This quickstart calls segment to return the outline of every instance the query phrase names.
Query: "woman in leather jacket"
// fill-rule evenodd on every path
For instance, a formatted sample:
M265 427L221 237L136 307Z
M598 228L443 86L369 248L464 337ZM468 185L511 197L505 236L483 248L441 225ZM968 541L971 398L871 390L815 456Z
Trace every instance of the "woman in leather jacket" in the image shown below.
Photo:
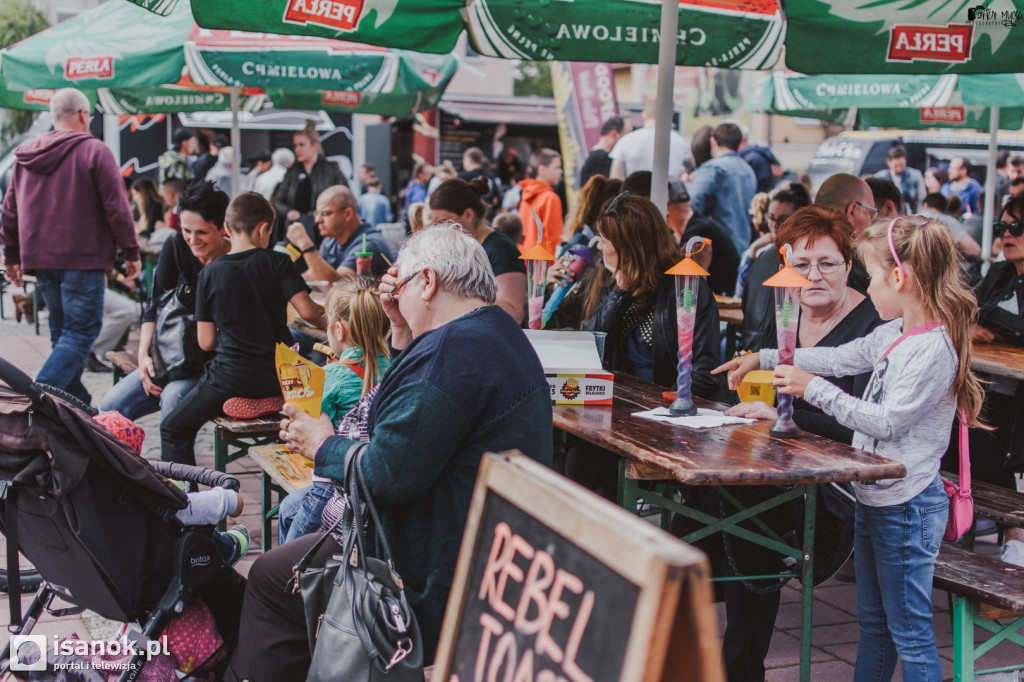
M273 204L278 218L273 241L283 239L284 227L299 220L305 225L315 243L319 243L321 237L312 217L318 195L329 187L336 185L349 186L337 164L323 156L314 122L309 120L304 129L296 133L293 138L296 162L289 168L273 196Z
M602 364L606 369L625 372L668 388L676 386L678 349L673 277L664 273L680 260L680 253L662 214L653 203L641 195L622 194L611 201L597 220L602 265L587 271L566 297L547 325L548 329L573 328L607 333ZM700 282L692 364L693 395L718 401L725 397L725 386L720 377L709 374L721 357L718 309L708 284ZM614 499L617 486L617 456L582 440L568 449L563 467L567 476L609 499Z
M980 344L1002 341L1020 347L1024 346L1024 196L1018 194L1007 203L994 230L994 236L1001 240L1006 261L994 263L976 290L979 307L978 320L974 333L974 344ZM971 467L974 479L1016 490L1014 473L1024 471L1024 382L1016 382L1003 377L992 376L987 386L982 416L993 430L971 429L969 433ZM1002 554L1003 560L1024 566L1024 530L1007 527ZM959 466L955 423L953 437L943 461L943 469L956 471Z

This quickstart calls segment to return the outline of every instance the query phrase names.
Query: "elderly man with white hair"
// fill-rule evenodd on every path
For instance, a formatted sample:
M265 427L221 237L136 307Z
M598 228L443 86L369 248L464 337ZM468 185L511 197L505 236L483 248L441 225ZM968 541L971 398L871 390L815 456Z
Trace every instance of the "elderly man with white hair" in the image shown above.
M81 382L81 374L92 345L101 331L106 272L112 268L118 248L125 255L127 278L134 279L140 272L139 250L126 190L117 164L109 148L89 133L91 106L87 98L77 89L67 88L55 92L49 105L54 129L15 149L16 161L3 205L0 233L8 281L20 286L24 272L33 271L48 309L52 352L35 379L65 390L88 403L92 398Z
M517 449L549 467L552 460L551 401L542 366L519 325L495 301L497 286L487 254L477 240L456 227L438 226L420 231L404 242L396 263L380 281L381 302L391 322L393 348L401 351L382 380L368 412L368 444L356 463L375 503L422 635L422 660L427 664L434 659L477 474L484 452ZM318 541L318 535L307 535L263 554L251 568L240 620L238 643L225 678L229 681L272 682L304 679L311 660L301 594L282 589L297 561ZM336 434L329 418L316 420L287 406L280 437L295 451L314 460L314 472L344 485L353 441ZM322 523L332 530L309 564L318 568L341 547L334 524L341 499L336 496L324 511ZM340 669L338 680L352 677Z
M276 189L283 179L287 170L294 164L295 156L291 150L282 147L274 150L271 155L272 164L270 169L258 176L254 184L253 190L259 193L269 200L271 200Z

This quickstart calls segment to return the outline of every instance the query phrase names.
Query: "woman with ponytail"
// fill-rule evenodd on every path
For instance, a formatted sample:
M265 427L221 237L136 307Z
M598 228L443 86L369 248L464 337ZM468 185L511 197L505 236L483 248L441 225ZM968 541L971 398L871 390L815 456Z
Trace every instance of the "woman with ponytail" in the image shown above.
M337 427L347 412L379 383L390 362L387 338L389 322L383 310L376 280L364 277L346 277L334 284L329 291L325 304L328 340L334 357L337 361L327 365L321 409ZM313 485L293 493L282 501L279 516L279 534L281 544L320 529L323 508L334 492L329 480L315 476Z
M516 244L499 230L488 224L485 218L489 208L483 199L491 189L486 177L478 177L469 182L458 178L449 179L441 183L429 197L429 209L431 221L436 224L448 221L455 223L482 245L490 263L498 285L496 304L511 315L520 325L523 320L527 289L526 269Z
M793 365L778 365L778 351L769 349L725 363L715 371L729 370L729 387L735 388L749 370L774 368L777 390L803 398L854 431L853 446L905 464L905 478L853 483L857 498L855 541L858 616L860 635L854 680L890 680L899 656L904 680L942 680L942 670L934 638L931 595L934 565L948 520L948 501L938 472L955 414L959 412L968 425L978 426L983 397L981 383L971 372L971 337L977 306L974 297L961 278L956 248L948 230L939 222L914 216L873 224L863 234L857 248L870 278L868 293L882 320L891 320L864 337L835 348L798 348ZM843 376L872 371L862 399L850 396L817 375Z

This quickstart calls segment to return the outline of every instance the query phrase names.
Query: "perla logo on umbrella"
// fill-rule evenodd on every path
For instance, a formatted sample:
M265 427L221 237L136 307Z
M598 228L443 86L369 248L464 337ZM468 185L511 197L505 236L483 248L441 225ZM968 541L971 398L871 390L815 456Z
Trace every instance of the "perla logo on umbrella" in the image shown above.
M358 107L361 101L361 93L350 91L326 90L322 92L322 104L325 106L337 106L353 108Z
M970 59L972 40L972 27L968 25L951 25L943 26L921 25L898 25L891 26L887 60L892 61L912 61L965 62Z
M920 115L920 119L922 123L944 123L963 124L965 121L965 110L963 106L953 106L949 107L922 107Z
M114 75L114 57L106 54L106 56L72 57L67 59L65 67L65 78L69 80L90 79L111 79Z
M29 104L43 104L48 105L54 92L56 92L52 89L32 89L24 92L23 97L23 102Z
M364 0L288 0L283 20L284 22L304 25L311 24L341 31L354 31L362 13Z

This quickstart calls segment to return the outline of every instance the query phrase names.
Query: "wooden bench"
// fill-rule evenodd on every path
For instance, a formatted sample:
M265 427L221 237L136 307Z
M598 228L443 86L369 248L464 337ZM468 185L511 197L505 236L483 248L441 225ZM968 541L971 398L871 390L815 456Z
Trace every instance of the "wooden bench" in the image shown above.
M261 544L263 551L269 550L273 544L271 525L272 519L279 515L281 500L287 495L312 484L312 462L282 445L265 445L252 448L249 453L252 460L260 465L262 472L261 501L261 512L262 534ZM278 503L273 505L272 493L278 493Z
M115 384L123 378L138 368L137 355L137 351L133 352L126 350L120 351L108 351L105 355L107 361L110 362L113 368L113 381Z
M214 470L226 473L228 464L244 457L256 446L278 443L280 417L274 415L255 419L235 419L224 417L214 419ZM224 531L223 522L218 526L218 530ZM240 472L244 474L257 472Z
M1024 648L1024 634L1018 632L1024 625L1024 569L993 558L985 557L948 544L943 544L935 566L934 587L950 592L954 656L954 681L971 682L976 674L1024 670L1024 664L989 670L975 670L975 660L1006 639ZM979 615L978 608L982 604L987 604L1012 613L1009 624L1005 625ZM984 642L975 647L975 626L994 634Z
M972 485L972 497L974 501L974 514L977 519L987 519L1004 526L1020 528L1024 527L1024 493L981 481L973 480ZM973 528L964 539L964 546L968 549L973 548L974 532ZM959 481L958 475L947 472L942 472L944 476L955 482Z

